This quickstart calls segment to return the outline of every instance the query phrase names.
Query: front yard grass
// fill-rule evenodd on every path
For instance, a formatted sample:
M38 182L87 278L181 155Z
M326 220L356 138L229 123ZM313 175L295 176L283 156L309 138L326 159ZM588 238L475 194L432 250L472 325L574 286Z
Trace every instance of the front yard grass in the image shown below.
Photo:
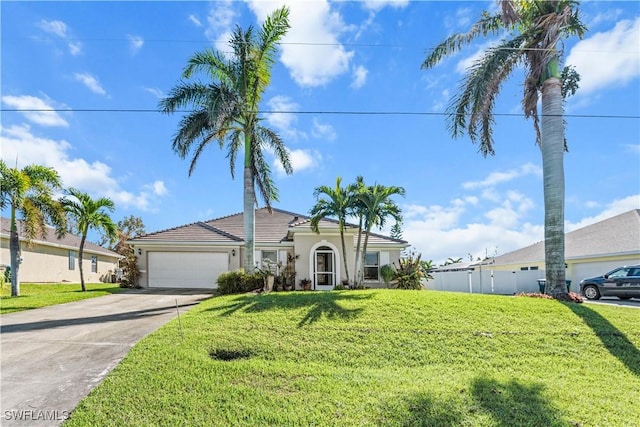
M105 380L73 411L65 426L501 426L640 426L640 313L638 309L569 303L543 299L421 291L376 290L372 291L306 292L237 295L211 298L139 342Z
M0 299L0 314L4 314L19 311L37 308L107 295L125 290L114 283L85 283L87 291L82 293L80 284L40 284L20 283L20 297L11 297L11 283L5 283L2 287Z

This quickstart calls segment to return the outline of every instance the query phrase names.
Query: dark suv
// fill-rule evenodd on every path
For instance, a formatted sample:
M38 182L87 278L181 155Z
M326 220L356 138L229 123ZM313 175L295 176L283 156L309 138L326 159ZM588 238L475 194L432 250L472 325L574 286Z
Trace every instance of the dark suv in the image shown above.
M581 292L587 299L596 300L603 296L616 296L621 299L640 298L640 264L638 265L626 266L617 268L601 276L583 279L580 283L580 288Z

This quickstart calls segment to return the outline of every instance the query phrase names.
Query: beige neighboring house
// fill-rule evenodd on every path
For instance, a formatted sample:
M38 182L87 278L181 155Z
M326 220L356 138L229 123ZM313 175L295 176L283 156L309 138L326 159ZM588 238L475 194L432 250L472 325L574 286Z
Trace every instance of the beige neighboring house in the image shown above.
M63 282L80 283L80 278L78 253L81 237L67 233L63 238L57 238L54 228L48 227L44 238L38 236L29 244L21 232L22 228L22 222L18 220L22 260L19 272L19 280L23 283L58 283ZM120 255L102 247L86 241L84 249L83 270L86 283L96 283L102 281L109 281L111 274L115 272ZM10 265L10 219L1 217L0 250L0 264L3 270Z
M617 267L640 263L640 209L635 209L567 233L565 237L565 249L566 279L577 285L582 279L601 275ZM545 270L544 241L494 258L491 267L495 270Z
M239 213L211 220L189 224L136 237L127 242L134 247L141 273L139 284L143 287L217 288L217 277L224 272L238 270L241 265L244 251L243 214ZM342 254L342 247L337 221L323 218L319 224L320 233L314 233L310 227L310 217L274 208L271 215L265 207L255 211L255 263L260 268L276 264L278 269L288 269L295 271L296 289L302 279L310 279L314 290L330 290L346 279ZM380 287L385 286L379 274L380 266L398 261L403 250L408 246L408 242L377 234L371 234L368 245L365 267L365 287ZM349 272L353 280L357 227L350 224L345 229L346 248Z

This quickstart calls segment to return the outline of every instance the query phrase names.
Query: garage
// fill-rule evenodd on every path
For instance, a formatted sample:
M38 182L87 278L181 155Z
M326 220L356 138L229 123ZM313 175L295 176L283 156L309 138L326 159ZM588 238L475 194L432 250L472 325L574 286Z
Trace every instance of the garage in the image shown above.
M149 287L178 288L207 288L212 289L217 288L217 277L228 270L228 254L219 252L148 252L148 261Z

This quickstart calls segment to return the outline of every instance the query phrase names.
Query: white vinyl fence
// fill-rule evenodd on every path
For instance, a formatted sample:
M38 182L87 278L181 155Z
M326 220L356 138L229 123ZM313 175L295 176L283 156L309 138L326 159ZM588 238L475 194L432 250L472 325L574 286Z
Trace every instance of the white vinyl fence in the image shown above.
M510 295L521 292L539 292L538 279L544 279L545 275L545 270L505 271L496 271L486 268L474 270L464 271L454 271L436 272L432 273L434 279L428 281L423 283L427 289L458 292L492 294Z

